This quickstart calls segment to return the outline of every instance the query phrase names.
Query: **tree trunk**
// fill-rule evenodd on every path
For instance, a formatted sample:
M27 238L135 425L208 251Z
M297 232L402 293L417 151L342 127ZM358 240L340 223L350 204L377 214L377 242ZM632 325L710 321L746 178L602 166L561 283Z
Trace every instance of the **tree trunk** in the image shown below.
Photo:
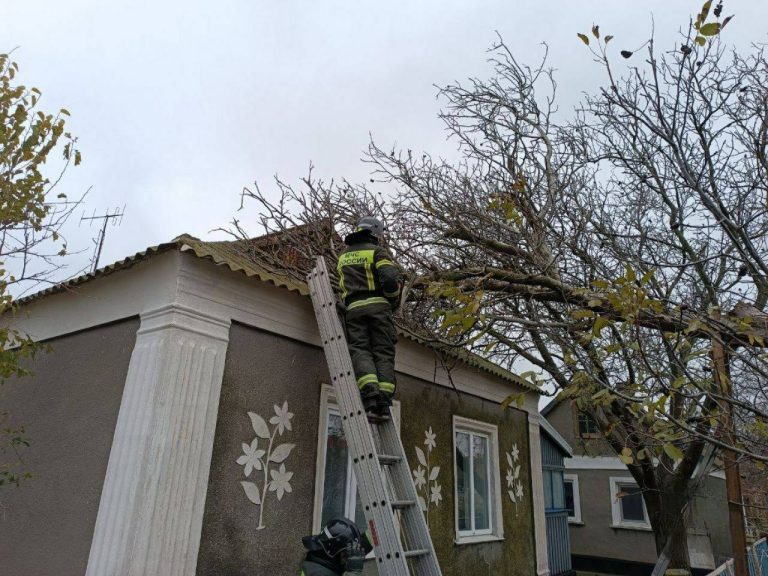
M654 532L657 555L661 554L670 538L671 544L667 552L670 558L669 569L685 569L690 571L690 564L687 535L687 527L688 517L687 510L690 499L685 489L681 490L672 486L665 486L657 498L646 498L646 504L652 528Z

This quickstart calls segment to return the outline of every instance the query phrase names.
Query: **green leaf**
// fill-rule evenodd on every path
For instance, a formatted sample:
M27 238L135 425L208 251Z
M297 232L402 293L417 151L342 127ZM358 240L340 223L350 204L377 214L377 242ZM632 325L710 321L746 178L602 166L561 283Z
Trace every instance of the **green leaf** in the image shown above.
M678 447L671 443L666 443L662 446L664 451L673 461L681 461L684 456L683 452Z
M699 16L700 18L700 22L704 22L709 14L709 12L711 8L712 0L708 0L703 4L701 12Z
M619 459L625 464L628 465L633 463L634 459L632 454L632 450L628 447L624 447L619 455Z
M642 276L641 281L641 285L645 285L646 284L650 281L653 276L655 272L655 269L650 269Z
M590 43L590 41L587 35L581 33L577 33L577 35L584 43L584 44L588 46Z
M612 323L611 319L601 316L596 319L592 329L592 333L595 337L600 336L601 330Z
M600 38L599 31L599 26L597 25L593 25L592 29L592 33L596 39L599 39Z
M501 404L501 409L506 410L510 406L513 401L518 408L522 407L524 403L524 393L519 393L517 394L513 394L508 396Z
M611 35L607 35L605 38L605 42L606 44L610 42L613 38L613 36Z
M586 310L580 309L582 310L576 310L571 312L571 317L576 320L579 320L594 317L596 313L590 310Z
M702 26L699 30L700 35L705 36L712 36L716 35L720 32L721 24L716 22L712 22Z

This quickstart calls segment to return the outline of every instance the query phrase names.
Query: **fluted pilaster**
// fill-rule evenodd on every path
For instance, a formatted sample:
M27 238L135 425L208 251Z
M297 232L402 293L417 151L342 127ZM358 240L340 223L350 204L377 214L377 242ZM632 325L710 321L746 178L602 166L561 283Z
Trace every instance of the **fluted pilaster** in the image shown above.
M86 576L193 576L195 572L218 407L230 323L178 305L170 305L143 314L127 376L103 488Z

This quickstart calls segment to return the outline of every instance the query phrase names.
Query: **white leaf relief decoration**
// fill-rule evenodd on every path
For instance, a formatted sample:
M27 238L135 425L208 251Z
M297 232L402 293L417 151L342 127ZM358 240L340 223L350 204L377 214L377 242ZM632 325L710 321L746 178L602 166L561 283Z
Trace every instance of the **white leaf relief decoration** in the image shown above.
M251 420L252 426L256 434L259 438L266 439L270 438L269 429L264 419L260 416L252 412L248 412L248 416L249 416Z
M427 522L429 524L429 512L431 507L438 507L440 502L442 501L441 486L437 481L440 471L440 466L430 467L430 456L433 449L436 449L436 436L431 427L425 433L425 440L423 441L426 451L418 446L415 447L416 457L419 465L416 469L412 470L415 486L417 490L418 502L421 509L425 514Z
M242 485L248 499L252 502L257 505L261 504L260 492L257 485L252 482L241 481L241 485Z
M522 482L520 478L521 465L519 462L519 450L516 442L512 447L512 451L506 453L506 457L508 466L505 478L508 490L507 493L510 499L516 505L516 513L518 503L522 503L524 494Z
M275 448L270 456L269 461L276 463L281 463L288 458L292 450L296 446L293 444L286 443L280 445Z
M283 443L275 446L275 440L278 435L282 436L287 431L292 431L291 420L294 414L288 411L288 404L285 400L281 406L274 405L275 415L270 418L269 422L273 427L271 431L265 419L254 412L247 412L256 437L242 444L243 454L235 461L244 468L244 475L249 478L254 471L262 472L254 476L261 476L261 481L240 481L248 500L259 507L259 521L257 529L265 529L263 519L268 493L274 493L279 502L286 495L292 492L291 480L294 472L287 471L285 464L295 446L291 443ZM266 450L259 446L259 439L269 440ZM278 464L280 468L271 467Z

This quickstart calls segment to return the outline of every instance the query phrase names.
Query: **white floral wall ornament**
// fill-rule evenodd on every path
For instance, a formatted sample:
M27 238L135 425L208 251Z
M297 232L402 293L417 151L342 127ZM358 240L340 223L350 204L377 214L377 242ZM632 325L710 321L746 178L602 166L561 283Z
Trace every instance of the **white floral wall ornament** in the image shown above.
M282 406L274 405L275 415L268 420L273 427L271 431L264 418L253 412L247 412L256 435L251 442L242 444L243 454L235 461L242 466L245 477L249 478L254 471L262 473L255 475L254 481L240 481L246 496L251 502L260 507L258 530L266 527L262 521L268 493L276 493L277 500L281 501L284 495L293 491L290 483L293 473L286 470L285 462L296 445L291 443L274 444L277 437L292 429L291 420L294 414L288 411L288 404L285 400ZM259 440L268 441L266 450L259 447ZM280 464L278 469L272 466Z
M426 448L426 455L424 450L418 446L415 447L416 454L419 466L413 470L414 483L416 487L418 496L418 500L420 507L426 516L427 522L429 522L429 511L431 507L438 507L441 500L442 502L441 486L437 481L440 471L440 466L430 466L430 457L432 450L436 448L436 436L431 427L425 433L425 439L423 442Z
M522 482L520 478L519 450L517 444L513 444L512 451L506 453L506 457L508 465L506 476L508 495L517 508L518 503L522 503L523 495L524 495Z

